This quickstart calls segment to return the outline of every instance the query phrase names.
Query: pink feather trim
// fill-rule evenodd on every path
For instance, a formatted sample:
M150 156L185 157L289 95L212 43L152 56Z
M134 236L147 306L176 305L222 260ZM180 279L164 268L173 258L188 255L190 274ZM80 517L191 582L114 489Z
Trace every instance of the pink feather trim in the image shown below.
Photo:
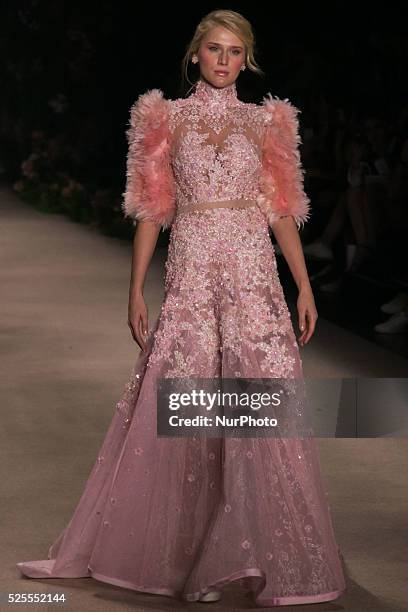
M270 226L280 217L289 215L293 216L299 230L310 217L310 201L304 191L303 183L304 179L304 170L301 164L300 155L298 146L301 142L297 115L300 111L287 100L274 99L269 93L262 101L267 114L266 119L267 125L263 143L262 169L260 179L260 186L261 192L257 199L258 205L265 215Z
M130 126L126 133L129 145L127 159L127 176L126 189L123 195L122 207L125 217L129 217L135 220L151 220L162 226L163 230L171 225L176 209L174 180L169 157L170 148L168 118L169 108L169 102L164 99L162 91L158 89L153 89L139 96L131 108L130 115Z

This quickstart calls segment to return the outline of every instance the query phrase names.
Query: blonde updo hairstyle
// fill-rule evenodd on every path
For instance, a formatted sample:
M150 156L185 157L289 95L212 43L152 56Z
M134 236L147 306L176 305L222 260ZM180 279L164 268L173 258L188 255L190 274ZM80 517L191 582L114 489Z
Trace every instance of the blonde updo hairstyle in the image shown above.
M248 69L261 76L264 74L254 58L255 50L255 37L250 22L239 13L231 10L214 10L207 14L200 22L196 28L194 35L187 48L182 63L182 73L183 79L192 85L195 85L189 80L188 73L189 63L193 55L197 53L201 44L203 37L213 28L221 26L233 33L244 43L246 52L245 64Z

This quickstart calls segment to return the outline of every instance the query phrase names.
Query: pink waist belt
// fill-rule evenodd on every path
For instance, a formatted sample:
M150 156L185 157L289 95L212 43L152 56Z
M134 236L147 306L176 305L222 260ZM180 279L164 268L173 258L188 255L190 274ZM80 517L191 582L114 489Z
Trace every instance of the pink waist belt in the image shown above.
M177 209L177 214L182 214L190 212L195 211L207 210L215 208L244 208L257 206L256 200L240 199L234 200L213 201L209 202L202 202L179 206Z

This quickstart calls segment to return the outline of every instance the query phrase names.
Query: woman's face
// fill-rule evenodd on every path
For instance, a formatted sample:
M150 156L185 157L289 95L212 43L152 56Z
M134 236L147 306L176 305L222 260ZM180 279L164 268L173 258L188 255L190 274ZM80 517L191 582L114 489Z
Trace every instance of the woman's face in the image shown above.
M228 30L219 25L208 32L202 39L197 55L199 62L201 77L207 81L213 86L221 88L232 84L237 78L243 65L245 65L245 46L241 39Z

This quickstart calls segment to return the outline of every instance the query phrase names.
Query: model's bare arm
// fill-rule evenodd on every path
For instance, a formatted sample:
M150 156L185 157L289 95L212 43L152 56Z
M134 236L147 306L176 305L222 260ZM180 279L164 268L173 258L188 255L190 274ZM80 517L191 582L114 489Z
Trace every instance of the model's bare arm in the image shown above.
M137 224L133 242L130 285L129 290L128 322L133 338L144 352L146 349L145 337L148 331L148 313L143 294L144 285L148 268L155 248L160 230L160 226L152 221L143 220L139 220Z
M300 345L305 345L313 334L318 316L308 275L301 242L296 224L292 216L287 216L277 219L273 224L272 229L281 250L286 260L299 291L297 303L299 329L302 332L299 338Z

